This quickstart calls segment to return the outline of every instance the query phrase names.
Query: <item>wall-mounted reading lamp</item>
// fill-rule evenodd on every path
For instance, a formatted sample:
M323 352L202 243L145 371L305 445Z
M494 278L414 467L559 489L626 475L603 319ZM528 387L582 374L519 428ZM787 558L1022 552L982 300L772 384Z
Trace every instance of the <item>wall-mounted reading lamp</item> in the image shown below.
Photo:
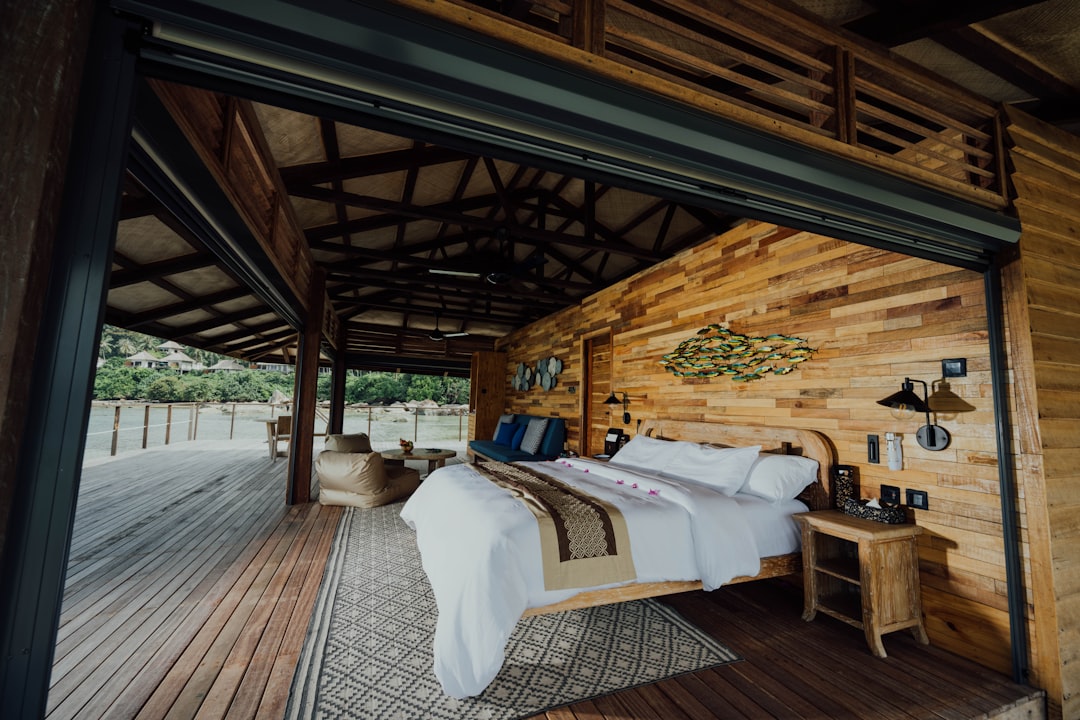
M946 449L950 441L950 436L947 430L931 423L930 416L931 409L928 403L928 386L924 381L905 378L900 391L878 401L878 404L891 408L894 416L899 419L909 419L917 413L926 413L926 424L917 431L916 438L919 445L925 449L934 451ZM921 399L913 390L913 382L918 382L923 385L924 393Z
M621 401L616 397L614 389L612 390L608 398L604 402L604 404L611 405L616 405L621 403L623 408L623 414L622 419L624 424L629 424L631 419L628 409L629 400L626 392L622 392L622 397Z

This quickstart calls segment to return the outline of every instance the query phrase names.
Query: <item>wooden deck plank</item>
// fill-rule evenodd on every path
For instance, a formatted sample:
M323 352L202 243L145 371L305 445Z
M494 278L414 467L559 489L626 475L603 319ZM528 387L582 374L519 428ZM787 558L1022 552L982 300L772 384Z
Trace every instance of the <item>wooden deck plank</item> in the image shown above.
M245 624L201 706L197 717L232 717L234 703L248 672L248 691L242 698L253 712L258 706L258 698L251 700L250 691L257 689L260 697L282 634L295 605L295 593L290 602L288 592L293 576L302 581L304 573L299 564L304 557L303 550L315 532L323 530L319 519L319 505L311 505L297 534L265 589L256 602L251 616Z
M210 605L212 611L200 624L189 627L190 636L185 640L183 634L177 638L182 644L182 651L176 661L170 664L165 675L152 687L153 693L135 716L145 718L160 718L166 715L193 676L222 629L229 621L245 592L256 579L265 563L288 528L287 517L300 512L300 508L290 508L268 537L263 539L254 555L247 564L237 568L240 572L234 577L224 577L216 588L217 592Z
M236 527L242 519L254 524L257 530L270 507L258 508L238 504L232 514L217 518L219 532L208 535L185 552L161 554L157 545L147 547L139 552L147 558L143 562L133 563L127 577L120 583L105 582L103 587L109 590L90 605L77 604L73 607L71 620L64 624L69 634L57 643L58 662L54 667L54 678L85 662L82 653L70 651L74 647L98 647L117 640L112 637L117 630L134 630L133 617L141 609L131 598L142 598L153 607L157 603L158 612L168 614L168 598L183 598L192 587L197 585L213 565L214 558L221 556L222 549L239 541L245 544L250 532L239 535L230 527ZM212 526L194 525L188 531L195 537L208 532ZM159 534L167 538L168 528Z
M156 460L159 466L182 457L192 481L213 484L209 493L190 493L173 484L153 497L110 497L88 471L90 499L80 498L80 508L93 515L82 524L104 548L82 537L73 588L72 616L65 618L64 653L57 656L56 699L50 696L51 720L73 717L143 718L182 717L283 718L292 676L304 642L341 509L311 505L286 508L274 489L280 486L285 463L271 464L261 443L249 450L231 450L226 457L178 454L175 447ZM1033 693L994 672L934 647L919 646L906 632L887 635L888 659L872 658L859 631L826 617L803 623L801 587L781 580L727 587L711 593L693 592L663 599L692 622L743 656L741 661L558 708L536 716L536 720L683 720L702 717L745 718L860 718L906 720L972 720L1025 701ZM111 515L119 500L129 503L128 511ZM140 564L137 573L124 572L130 564ZM91 609L111 615L102 621ZM108 523L126 517L127 526Z
M257 610L259 600L270 584L306 518L290 515L284 522L284 532L248 588L238 588L233 592L240 595L227 620L202 657L197 668L188 680L165 718L189 718L197 716L204 701L208 696L232 651L235 644L245 629L249 620L258 620ZM256 623L250 628L255 632L262 630Z
M136 555L162 567L135 576L138 582L116 585L104 581L113 594L104 596L97 618L74 613L85 621L85 628L70 634L67 641L79 643L60 655L54 669L49 709L60 717L70 716L76 707L82 716L93 716L87 703L100 705L108 699L107 684L122 688L124 676L132 674L133 658L137 659L144 645L157 650L158 642L149 638L167 634L185 615L180 610L185 598L199 586L200 577L211 571L227 572L237 553L253 534L260 532L259 515L248 512L250 508L241 506L237 517L217 517L218 526L232 528L230 537L215 535L194 543L193 549L185 553L183 548L199 535L181 535L186 541L177 543L175 538L186 517L215 517L201 509L205 499L193 499L191 503L173 507L172 518L163 522L136 522L127 528L128 536L172 538L172 545L181 549L178 555L156 544L150 549L136 551ZM208 479L185 469L182 479L160 472L155 482L145 485L145 493L135 495L134 505L144 505L146 497L157 497L156 489L163 483L185 483L195 488ZM116 552L106 542L96 554L109 557L112 566L123 567L130 556ZM105 497L103 507L90 510L106 517L115 500ZM62 614L62 627L72 625L71 613ZM125 486L124 477L110 477L110 481ZM221 558L216 565L205 560L215 556ZM249 477L249 482L262 480L257 474ZM107 579L112 574L103 567L102 576ZM232 496L225 492L225 501L232 501ZM126 532L119 525L113 532ZM183 562L185 556L191 561L187 566ZM139 463L128 463L138 470ZM270 506L264 499L259 504ZM201 547L203 553L193 555ZM223 468L215 463L218 472Z
M290 617L280 646L268 675L266 685L273 691L262 693L255 716L261 718L277 718L284 717L288 696L279 689L289 687L303 648L310 622L310 616L315 604L328 559L335 529L343 511L338 507L328 507L323 509L325 528L313 554L308 572L297 599L296 610Z

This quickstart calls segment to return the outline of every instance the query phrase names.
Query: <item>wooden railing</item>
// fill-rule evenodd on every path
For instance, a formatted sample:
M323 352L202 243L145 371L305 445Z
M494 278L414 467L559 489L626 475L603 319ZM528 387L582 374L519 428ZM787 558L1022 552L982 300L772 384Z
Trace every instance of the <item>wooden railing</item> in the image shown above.
M900 58L874 48L849 35L820 26L806 16L756 0L545 0L506 2L495 0L394 0L402 4L472 28L727 117L898 174L986 206L1003 207L1010 203L1003 172L997 107L987 101Z

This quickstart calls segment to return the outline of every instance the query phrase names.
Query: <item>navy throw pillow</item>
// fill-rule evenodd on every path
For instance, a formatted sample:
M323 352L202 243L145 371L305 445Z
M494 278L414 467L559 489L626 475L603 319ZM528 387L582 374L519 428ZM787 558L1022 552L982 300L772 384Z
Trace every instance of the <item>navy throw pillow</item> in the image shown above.
M502 423L499 425L495 440L496 444L510 447L519 426L517 423Z
M527 425L515 423L518 429L515 433L510 445L511 449L516 450L520 449L522 441L527 429Z

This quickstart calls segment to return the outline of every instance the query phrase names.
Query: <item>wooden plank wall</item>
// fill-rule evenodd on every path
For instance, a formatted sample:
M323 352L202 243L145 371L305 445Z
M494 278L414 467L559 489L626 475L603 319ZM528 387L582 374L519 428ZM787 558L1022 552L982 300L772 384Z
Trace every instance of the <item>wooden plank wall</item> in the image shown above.
M1080 208L1076 202L1080 182L1080 138L1044 124L1023 113L1007 108L1007 123L1017 211L1022 223L1019 259L1011 264L1006 276L1015 356L1025 356L1017 366L1019 451L1026 478L1026 501L1031 530L1030 564L1039 583L1032 588L1036 609L1033 632L1033 682L1047 689L1053 717L1080 717L1080 625L1080 383Z
M1009 634L984 290L982 274L764 223L750 222L587 299L583 304L536 323L503 339L498 348L507 352L507 380L515 363L555 355L565 361L559 387L548 392L536 387L524 393L507 388L507 404L512 411L560 415L568 420L571 449L579 448L581 394L567 389L581 384L580 339L609 326L613 332L612 384L629 393L632 435L639 419L719 420L806 427L824 432L836 446L840 462L857 466L863 496L876 496L882 483L928 491L930 510L914 513L924 531L919 538L922 592L928 631L935 644L1005 672L1010 670ZM757 335L779 333L806 338L819 353L790 374L741 385L725 377L706 379L676 378L657 363L662 356L709 323L725 323L735 331ZM938 418L953 435L951 446L940 452L923 451L913 439L922 419L899 421L875 402L900 389L904 376L940 382L942 358L967 358L968 377L952 379L948 387L969 409ZM905 464L902 472L867 463L867 435L889 432L904 433Z

